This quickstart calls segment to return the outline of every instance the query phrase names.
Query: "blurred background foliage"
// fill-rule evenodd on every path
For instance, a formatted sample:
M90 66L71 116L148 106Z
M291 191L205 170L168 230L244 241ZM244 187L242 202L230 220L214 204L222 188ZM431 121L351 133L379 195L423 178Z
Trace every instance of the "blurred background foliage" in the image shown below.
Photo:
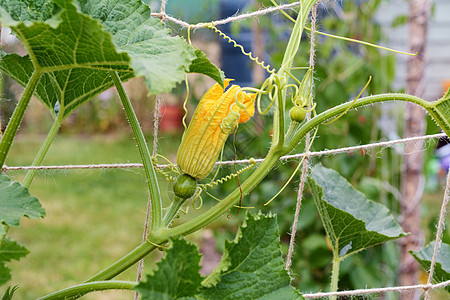
M145 187L140 170L105 170L101 171L41 171L30 191L41 199L49 215L36 227L34 222L24 222L28 230L12 231L13 238L29 246L31 253L24 262L13 265L14 281L23 286L18 292L24 299L81 281L99 269L97 262L105 266L140 241L146 200ZM129 126L113 88L83 105L65 122L45 164L77 164L135 162L139 160ZM391 92L395 73L395 55L374 48L316 35L315 90L316 111L321 112L340 103L354 99L372 75L372 80L364 95ZM310 164L319 162L338 171L371 199L386 204L401 222L399 198L401 146L312 158ZM402 134L402 105L389 103L352 111L329 125L320 127L311 151L318 151L399 138ZM312 199L306 189L300 215L292 267L293 283L302 293L329 289L332 255ZM383 1L360 1L326 2L318 11L318 30L382 45L388 33L376 21L375 16ZM340 290L350 289L395 286L399 252L397 242L389 242L349 257L341 266ZM298 164L297 159L280 162L256 190L242 200L242 206L278 214L283 251L287 252L297 197L299 176L268 206L263 205L282 188ZM246 47L255 46L255 37L259 35L260 42L254 50L276 69L280 64L292 25L290 20L278 13L239 22L227 29L238 41L242 32L252 32L252 40L243 40ZM249 122L240 126L235 136L231 135L224 149L223 160L264 157L270 145L272 124L270 114L256 116ZM30 164L42 138L51 125L50 115L38 101L32 101L8 161L7 165L23 165ZM161 131L159 137L159 151L173 162L182 133L180 108L185 96L185 85L180 85L172 94L163 96L161 112ZM226 238L232 239L239 224L245 216L244 208L237 214L237 207L206 230L192 235L205 254L203 263L206 270L216 263ZM226 1L196 0L194 5L178 0L168 1L167 12L192 24L224 17L220 9ZM140 78L125 84L150 143L153 124L154 96L148 96ZM225 43L209 30L198 30L193 33L193 44L206 52L209 58L220 66L230 66L230 61L223 54ZM437 216L442 196L434 184L422 202L424 239L428 241L434 235ZM21 90L6 77L2 82L3 94L1 106L2 127L6 124ZM209 79L190 75L191 97L188 108L191 115L202 94L212 84ZM309 33L305 33L300 51L293 64L297 67L306 67L309 60ZM209 191L221 199L238 186L238 179L233 179ZM241 0L240 12L272 5L269 0L258 0L249 4ZM77 262L62 269L57 261L45 261L44 257L64 259L68 252ZM182 221L216 203L215 199L203 194L203 208L199 211L190 209L189 216L181 216ZM51 282L30 280L39 274L59 273L53 281L63 285L53 287ZM253 72L260 67L245 58L247 62L238 66L240 72ZM220 168L218 178L227 175L242 167L230 165ZM167 206L171 195L171 185L161 180ZM426 150L427 163L433 158L435 142L429 141ZM186 30L168 22L174 34L186 35ZM133 270L121 275L121 279L134 280L135 275ZM429 122L428 133L439 131L434 123ZM242 182L253 171L249 170L238 178ZM291 70L301 80L304 70ZM450 232L446 230L443 240L450 244ZM20 180L24 174L11 172L11 176ZM174 119L168 118L170 108L176 110ZM52 253L46 253L49 242L54 245ZM154 1L154 12L159 10L159 1ZM395 299L397 294L388 294L384 299ZM304 147L302 143L294 152L301 153ZM112 223L114 234L107 233ZM72 248L78 239L85 241ZM93 251L93 247L109 251ZM123 295L108 297L123 299ZM402 24L399 17L395 25ZM163 122L176 122L165 126ZM147 272L153 264L146 265ZM5 52L13 52L5 46Z

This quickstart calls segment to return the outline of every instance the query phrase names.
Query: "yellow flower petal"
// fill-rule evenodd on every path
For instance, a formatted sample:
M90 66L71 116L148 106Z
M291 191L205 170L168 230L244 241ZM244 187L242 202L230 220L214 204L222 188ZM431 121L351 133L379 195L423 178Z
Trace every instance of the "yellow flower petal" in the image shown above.
M242 108L237 105L232 106L235 102L235 96L240 87L236 85L231 86L224 94L222 87L218 84L215 84L208 90L202 98L186 131L183 136L177 155L177 164L184 173L198 179L204 178L211 172L228 136L238 123L246 122L254 113L254 103L256 95L239 92L238 96L238 100L244 104L246 108ZM228 118L232 121L230 109L237 113L239 119L233 119L236 121L225 126L226 131L221 130L221 123L223 128L224 119ZM225 86L228 86L230 80L225 80Z

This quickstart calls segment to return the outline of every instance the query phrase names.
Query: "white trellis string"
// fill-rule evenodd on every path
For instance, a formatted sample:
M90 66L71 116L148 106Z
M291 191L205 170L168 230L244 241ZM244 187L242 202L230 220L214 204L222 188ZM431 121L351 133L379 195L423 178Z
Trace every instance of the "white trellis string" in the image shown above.
M410 286L401 286L381 288L365 289L360 289L344 291L324 293L318 292L320 293L302 294L303 298L318 298L334 296L351 296L367 294L371 294L388 292L395 291L399 292L409 290L413 290L422 289L426 290L439 288L444 287L450 285L450 280L435 284L422 284Z
M438 134L428 135L423 136L413 137L383 142L372 143L356 146L347 147L322 151L308 152L308 157L317 156L322 156L353 152L363 150L379 147L390 147L394 145L408 142L439 138L447 136L443 133ZM140 163L120 163L116 164L94 164L72 165L33 166L8 166L4 165L2 169L4 171L30 170L34 169L39 170L49 170L82 169L99 169L128 168L141 168L144 166ZM216 165L248 164L255 162L260 164L264 159L260 158L258 159L245 159L233 161L227 161L217 162ZM305 156L304 152L299 154L287 155L280 157L280 160L296 159ZM166 164L157 164L156 168L165 168L169 166Z
M429 276L427 282L429 284L431 283L434 272L435 265L438 251L440 247L440 243L442 238L442 235L445 224L445 218L447 205L449 201L450 195L450 168L447 175L447 182L444 194L444 198L440 212L440 216L437 230L436 235L435 245L432 258L429 272ZM428 300L429 296L429 290L426 290L425 296L425 300Z
M221 20L213 21L214 25L221 25L248 18L262 15L277 11L289 9L300 6L303 1L298 1L293 3L280 5L275 7L271 7L252 12L230 17ZM170 16L165 13L161 11L160 13L153 13L150 15L162 18L164 18L180 25L184 27L189 27L193 29L203 28L212 22L208 23L199 23L193 25L183 21Z
M291 232L288 252L286 258L285 269L289 270L292 261L292 257L294 250L294 244L296 237L297 225L302 202L304 188L307 176L308 164L309 160L309 156L305 156L303 160L303 164L301 173L300 178L299 188L297 196L297 200ZM311 27L310 50L310 55L309 66L311 70L314 70L314 65L315 41L316 19L316 14L318 2L313 7L311 14ZM305 139L305 148L308 153L310 145L311 142L310 137L310 133L308 132ZM311 112L307 112L307 120L310 120L311 116ZM310 95L312 99L313 96L313 86L311 86ZM300 159L300 163L302 162Z

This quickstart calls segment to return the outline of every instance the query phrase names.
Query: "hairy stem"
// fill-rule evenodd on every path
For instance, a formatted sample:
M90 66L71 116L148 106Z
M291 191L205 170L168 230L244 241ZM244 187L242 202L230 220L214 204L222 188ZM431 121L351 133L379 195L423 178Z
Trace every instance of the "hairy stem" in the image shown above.
M280 151L271 150L261 164L246 181L241 184L241 189L237 189L235 190L224 199L213 207L199 216L189 221L171 229L165 229L160 232L160 235L171 237L190 234L206 226L232 208L239 200L241 196L241 191L242 189L242 197L246 196L252 189L256 187L263 178L267 175L274 165L278 162L279 158L282 154Z
M164 226L168 226L176 216L178 213L183 204L185 203L187 199L183 199L179 197L175 196L174 195L174 199L169 209L165 215L163 220L163 224Z
M428 102L420 98L410 95L398 93L392 93L390 94L383 94L365 97L354 101L347 102L323 112L319 114L301 126L292 138L287 141L285 148L283 152L288 153L292 151L306 134L313 129L318 126L348 110L380 102L393 101L402 101L414 103L428 109L433 106L433 102Z
M125 91L119 76L116 72L109 72L113 80L130 124L137 143L141 158L144 166L144 170L150 194L152 213L152 222L151 231L156 230L161 227L162 217L162 202L160 192L156 175L151 158L151 155L148 146L141 128L128 96Z
M76 298L91 292L97 291L117 289L124 290L133 290L137 284L136 282L126 281L99 281L93 282L85 283L67 288L62 290L57 291L48 295L38 298L38 300L51 300Z
M40 72L34 71L17 105L5 131L0 142L0 166L3 166L11 146L14 138L22 121L25 112L29 104L30 100L37 85L39 81L41 74Z
M38 152L31 166L39 166L42 162L57 134L61 125L62 121L62 113L60 112L54 122L44 142ZM31 184L37 172L37 169L30 169L26 174L22 184L28 188Z
M337 292L338 288L339 275L339 271L341 259L339 258L339 254L337 250L333 251L333 259L332 270L331 283L330 292ZM332 300L336 300L336 296L331 296L330 299Z

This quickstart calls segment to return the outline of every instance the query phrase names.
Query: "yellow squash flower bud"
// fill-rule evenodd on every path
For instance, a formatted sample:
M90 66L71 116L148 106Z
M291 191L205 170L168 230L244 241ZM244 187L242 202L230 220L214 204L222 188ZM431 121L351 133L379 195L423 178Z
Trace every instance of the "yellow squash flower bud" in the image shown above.
M243 123L249 120L254 114L254 103L256 94L251 94L239 91L240 87L237 85L232 85L224 94L224 90L220 85L216 83L203 96L183 137L177 153L177 163L181 171L197 179L203 179L211 172L229 134L231 133L238 123ZM238 92L237 98L245 107L245 108L235 102L235 96ZM230 80L225 80L225 89L228 85Z

